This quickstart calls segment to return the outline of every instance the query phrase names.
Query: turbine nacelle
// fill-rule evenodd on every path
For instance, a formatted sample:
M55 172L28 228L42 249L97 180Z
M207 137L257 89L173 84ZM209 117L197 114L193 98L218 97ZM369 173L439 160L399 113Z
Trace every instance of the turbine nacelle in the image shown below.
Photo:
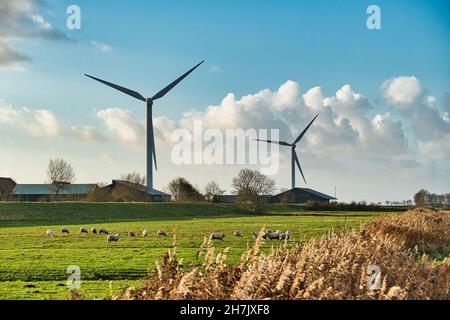
M147 98L145 102L146 102L146 106L148 107L152 107L153 105L153 99L151 98Z

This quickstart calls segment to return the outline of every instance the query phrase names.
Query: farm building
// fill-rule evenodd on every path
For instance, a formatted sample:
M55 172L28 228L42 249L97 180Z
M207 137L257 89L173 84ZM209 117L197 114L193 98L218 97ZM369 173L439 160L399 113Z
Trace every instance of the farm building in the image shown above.
M76 201L85 199L88 194L98 186L95 184L65 184L59 188L54 184L17 184L11 194L11 200L20 201Z
M113 180L111 184L105 187L96 189L95 191L99 196L107 198L107 199L112 198L113 201L122 201L126 202L130 201L151 202L169 202L171 199L171 195L154 189L149 190L146 186L139 184L121 180Z
M12 193L16 185L17 185L15 181L10 178L8 178L0 177L0 201L10 200L11 193Z
M269 195L264 195L260 196L262 201L270 203L288 203L303 204L309 201L314 201L319 202L328 203L333 200L338 200L333 197L319 192L308 188L293 188L295 189L288 190L276 195L271 196ZM222 203L235 203L239 200L237 195L222 195L217 197L217 202Z
M308 188L294 188L268 198L267 202L274 203L290 203L303 204L309 201L314 201L319 202L328 203L332 200L337 200L336 198L322 193Z

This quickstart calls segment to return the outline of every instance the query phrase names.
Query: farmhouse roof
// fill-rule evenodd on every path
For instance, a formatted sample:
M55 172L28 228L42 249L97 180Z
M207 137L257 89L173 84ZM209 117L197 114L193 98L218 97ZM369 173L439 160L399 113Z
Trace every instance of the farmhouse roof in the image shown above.
M113 180L113 184L117 184L125 186L130 188L135 189L153 196L170 196L170 195L161 191L155 189L151 189L144 185L122 180Z
M325 194L309 188L296 188L288 190L276 195L277 196L283 195L287 193L294 193L299 191L309 193L318 197L322 198L326 200L337 200L335 197Z
M17 184L13 191L13 195L56 195L57 189L54 184ZM58 194L63 195L71 195L75 194L78 195L83 194L87 194L98 185L94 184L68 184L59 190Z

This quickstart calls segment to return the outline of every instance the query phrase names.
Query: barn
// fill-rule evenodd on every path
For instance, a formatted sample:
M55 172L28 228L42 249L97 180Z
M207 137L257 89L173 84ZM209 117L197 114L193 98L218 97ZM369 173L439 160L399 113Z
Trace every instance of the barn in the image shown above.
M171 199L171 195L154 189L148 189L148 187L141 184L133 183L128 181L118 180L113 180L111 184L98 191L101 192L106 192L110 194L115 201L123 201L128 202L128 201L151 202L169 202Z
M331 201L337 200L336 198L314 190L307 188L294 188L268 198L267 202L272 203L288 203L303 204L309 201L313 201L317 202L328 203Z
M11 194L16 186L17 185L15 181L14 180L10 178L0 177L0 201L3 201L10 200Z
M84 200L89 193L98 186L95 184L65 184L61 187L58 187L54 184L17 184L12 192L11 196L12 200L19 201L31 201L29 202L38 201L44 202L53 201L75 201Z

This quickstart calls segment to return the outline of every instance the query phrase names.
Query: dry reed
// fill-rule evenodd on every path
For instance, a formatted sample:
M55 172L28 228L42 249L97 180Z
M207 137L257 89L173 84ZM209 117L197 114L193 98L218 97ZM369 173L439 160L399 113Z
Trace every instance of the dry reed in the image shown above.
M450 212L440 212L413 210L401 215L380 217L367 224L361 225L360 229L347 232L331 232L320 238L315 238L304 244L298 243L289 248L286 243L275 248L266 253L260 249L264 239L258 237L253 246L243 253L240 265L226 265L227 248L218 254L211 241L205 239L198 255L202 263L185 271L177 257L175 249L164 255L162 265L157 264L157 273L149 274L138 289L129 288L113 299L182 299L203 300L228 299L450 299L450 259L446 258L437 261L436 257L448 256L450 244ZM381 286L375 290L368 289L367 284L368 277L367 268L371 265L377 265L381 271Z

